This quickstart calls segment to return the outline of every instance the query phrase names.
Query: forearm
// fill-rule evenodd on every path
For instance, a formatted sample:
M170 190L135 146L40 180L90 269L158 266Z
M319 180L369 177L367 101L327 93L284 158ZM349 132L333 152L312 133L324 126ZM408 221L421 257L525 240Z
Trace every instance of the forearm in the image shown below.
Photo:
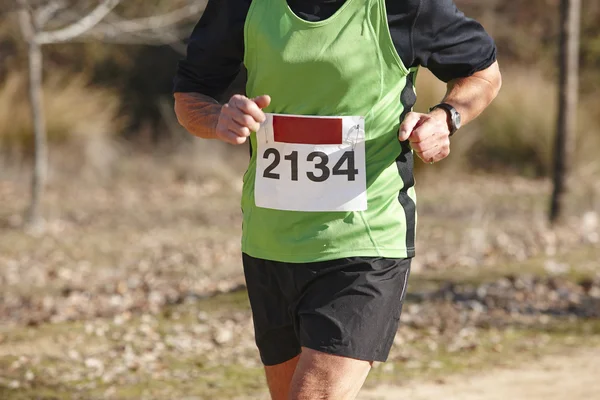
M485 110L498 94L502 83L501 76L497 62L487 69L480 71L469 77L465 78L456 79L448 83L448 89L443 101L455 107L461 115L462 125L466 124L474 119ZM436 111L446 113L441 110Z
M216 139L216 129L222 107L216 100L208 96L197 93L175 93L175 110L179 123L191 133L196 136L207 139Z

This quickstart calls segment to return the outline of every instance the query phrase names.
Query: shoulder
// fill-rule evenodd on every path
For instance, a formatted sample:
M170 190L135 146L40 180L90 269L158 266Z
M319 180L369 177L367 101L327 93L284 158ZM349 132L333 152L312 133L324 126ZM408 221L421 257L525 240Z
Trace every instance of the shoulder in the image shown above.
M465 15L456 5L453 0L421 0L419 14L415 22L412 34L415 62L430 69L437 77L444 81L448 81L456 78L468 76L491 65L496 60L496 49L494 41L481 24Z
M430 28L434 31L449 25L455 24L468 19L458 8L453 0L419 0L419 13L417 26L421 29L426 29Z
M385 0L386 9L388 18L389 19L397 20L399 18L405 18L407 23L410 20L415 18L419 12L421 6L422 0Z
M237 22L245 20L247 14L253 0L208 0L206 7L200 21L200 25L206 24L217 20L222 23L233 22Z

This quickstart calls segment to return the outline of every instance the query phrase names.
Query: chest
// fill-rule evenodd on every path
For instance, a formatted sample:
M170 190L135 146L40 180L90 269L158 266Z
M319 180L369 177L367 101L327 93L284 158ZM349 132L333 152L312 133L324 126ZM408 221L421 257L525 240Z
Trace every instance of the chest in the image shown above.
M367 0L348 0L330 17L317 22L311 22L300 18L284 0L256 0L246 22L246 54L245 63L249 73L249 87L271 95L281 108L277 112L295 114L312 114L311 110L319 103L319 109L334 107L329 115L337 115L341 110L346 115L352 115L350 108L361 108L376 101L380 94L381 82L382 50L378 38L372 27L375 23L368 18L380 18L378 13L368 14L366 8ZM286 108L284 104L294 105L294 110ZM380 0L371 3L378 7ZM298 99L303 99L300 105Z
M288 5L293 12L301 18L307 21L313 22L325 20L333 15L342 7L346 0L287 0Z

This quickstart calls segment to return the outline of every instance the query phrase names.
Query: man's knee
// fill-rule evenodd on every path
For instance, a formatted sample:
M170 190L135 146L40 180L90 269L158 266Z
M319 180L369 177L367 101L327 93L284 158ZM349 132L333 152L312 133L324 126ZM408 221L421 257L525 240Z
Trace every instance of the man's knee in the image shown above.
M291 387L291 384L296 367L299 360L299 356L278 365L265 367L267 381L272 400L288 400Z
M308 400L321 399L350 400L355 399L363 384L371 368L371 362L353 359L319 352L311 349L303 348L301 356L293 380L290 396L290 400Z

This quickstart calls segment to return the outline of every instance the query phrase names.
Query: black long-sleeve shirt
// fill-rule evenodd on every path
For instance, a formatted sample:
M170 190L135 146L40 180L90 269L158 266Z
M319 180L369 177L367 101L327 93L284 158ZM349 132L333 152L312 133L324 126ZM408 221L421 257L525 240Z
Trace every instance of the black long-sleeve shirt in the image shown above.
M441 80L447 82L453 79L469 76L492 65L496 59L496 48L494 42L479 23L467 17L457 8L452 0L386 0L387 18L391 36L399 56L406 67L421 66L428 68ZM196 92L217 98L223 94L240 71L244 56L244 24L252 0L209 0L206 10L191 35L186 58L180 62L175 80L174 92ZM298 16L309 21L317 21L330 18L347 0L287 0L290 7Z

